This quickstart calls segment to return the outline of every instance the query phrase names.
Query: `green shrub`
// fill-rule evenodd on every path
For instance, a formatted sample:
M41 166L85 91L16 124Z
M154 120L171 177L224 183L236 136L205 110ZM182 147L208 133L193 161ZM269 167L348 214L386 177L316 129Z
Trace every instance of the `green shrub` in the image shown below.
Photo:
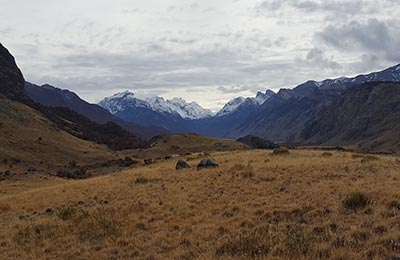
M345 209L354 210L356 211L357 210L363 209L368 205L369 201L369 200L368 196L363 193L359 192L354 192L350 194L346 196L346 197L343 201L342 199L342 204Z

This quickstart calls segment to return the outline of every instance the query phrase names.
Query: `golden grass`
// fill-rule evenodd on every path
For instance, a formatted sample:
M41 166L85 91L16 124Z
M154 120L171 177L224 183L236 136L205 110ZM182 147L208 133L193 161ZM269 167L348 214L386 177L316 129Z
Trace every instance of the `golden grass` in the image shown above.
M352 158L352 153L332 152L330 156L323 155L323 151L292 151L285 156L272 155L270 151L247 151L214 153L210 156L220 164L220 168L198 171L194 167L201 158L192 157L190 161L192 168L179 171L175 170L176 159L124 171L116 174L84 180L55 181L53 185L41 186L39 181L36 188L0 196L0 259L336 259L389 259L400 254L400 196L399 192L400 176L400 162L396 157L376 156L380 159ZM343 200L356 191L368 196L368 204L355 210L343 207ZM0 182L0 190L9 186L13 182Z
M5 99L0 98L0 116L1 120L0 125L0 171L7 169L14 159L18 159L21 162L17 164L14 163L13 167L17 167L21 170L33 165L41 170L46 171L53 169L59 165L64 165L70 161L75 160L79 163L92 163L98 161L106 160L113 157L113 152L105 146L80 139L56 128L52 122L51 122L38 112L31 108L20 103ZM4 160L9 161L4 164Z

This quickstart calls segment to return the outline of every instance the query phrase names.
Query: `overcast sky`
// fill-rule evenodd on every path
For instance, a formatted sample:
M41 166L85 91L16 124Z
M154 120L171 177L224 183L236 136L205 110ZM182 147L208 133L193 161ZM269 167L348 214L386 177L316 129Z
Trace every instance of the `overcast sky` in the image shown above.
M182 97L188 101L195 101L207 108L218 109L227 101L236 96L253 96L258 91L269 89L291 88L309 79L319 80L331 77L349 76L381 69L400 63L400 1L396 0L229 0L72 0L65 1L56 0L0 0L0 40L14 55L27 80L37 84L47 83L72 90L88 101L95 102L118 91L130 90L142 96Z

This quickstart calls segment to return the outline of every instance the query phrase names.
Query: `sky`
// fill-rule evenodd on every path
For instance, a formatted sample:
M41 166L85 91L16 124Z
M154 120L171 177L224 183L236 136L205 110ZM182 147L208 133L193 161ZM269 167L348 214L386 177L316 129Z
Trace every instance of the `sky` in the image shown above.
M259 91L270 89L277 91L281 88L291 88L310 79L319 80L344 76L351 76L378 70L400 63L400 1L396 0L214 0L70 0L66 1L56 0L0 0L0 42L12 52L27 81L41 85L46 83L61 88L72 90L86 100L94 103L117 92L129 90L142 97L159 95L167 98L180 97L216 111L232 98L239 96L253 96Z

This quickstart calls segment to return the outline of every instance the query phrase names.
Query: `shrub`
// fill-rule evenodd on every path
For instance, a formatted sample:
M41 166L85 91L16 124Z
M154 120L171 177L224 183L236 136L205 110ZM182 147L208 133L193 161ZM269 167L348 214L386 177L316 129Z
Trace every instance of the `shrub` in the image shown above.
M253 167L250 164L246 165L240 164L236 164L230 168L229 171L230 173L235 174L240 174L241 177L245 179L251 179L256 176L255 175Z
M234 257L242 257L248 259L252 258L253 259L267 256L270 250L270 246L267 238L259 234L254 232L246 234L241 234L237 237L223 244L219 247L215 253L217 257L227 256Z
M329 152L325 152L320 155L323 157L329 157L333 156L333 154Z
M272 155L286 155L290 154L290 151L286 148L276 148L278 149L274 149L272 153Z
M62 169L57 172L57 176L62 178L75 179L83 179L90 178L91 176L91 174L86 172L86 170L84 169L72 169L74 170L66 169Z
M363 209L368 205L369 201L368 197L363 193L359 192L354 192L350 194L343 200L342 199L342 204L345 209L353 210L355 211L361 209Z
M135 184L146 184L150 182L152 180L142 177L140 177L135 180Z
M303 228L300 226L289 226L286 230L284 234L285 235L284 240L284 245L286 254L290 257L296 257L306 255L310 248L310 242L305 233Z
M72 217L76 215L76 213L80 210L74 207L65 207L67 208L63 208L58 211L57 211L56 215L61 219L64 220L68 220L72 218Z
M400 210L400 203L397 201L392 201L388 204L388 208L391 209L395 209Z
M101 241L108 238L115 239L120 233L120 223L115 220L112 212L101 210L103 211L96 211L84 214L79 218L77 218L75 222L77 229L79 237L82 241L92 242L97 241Z
M356 159L364 157L363 155L359 154L352 154L352 157L351 155L352 159Z
M363 163L374 161L380 160L379 159L379 158L375 156L369 155L368 156L364 156L362 160L360 161Z

